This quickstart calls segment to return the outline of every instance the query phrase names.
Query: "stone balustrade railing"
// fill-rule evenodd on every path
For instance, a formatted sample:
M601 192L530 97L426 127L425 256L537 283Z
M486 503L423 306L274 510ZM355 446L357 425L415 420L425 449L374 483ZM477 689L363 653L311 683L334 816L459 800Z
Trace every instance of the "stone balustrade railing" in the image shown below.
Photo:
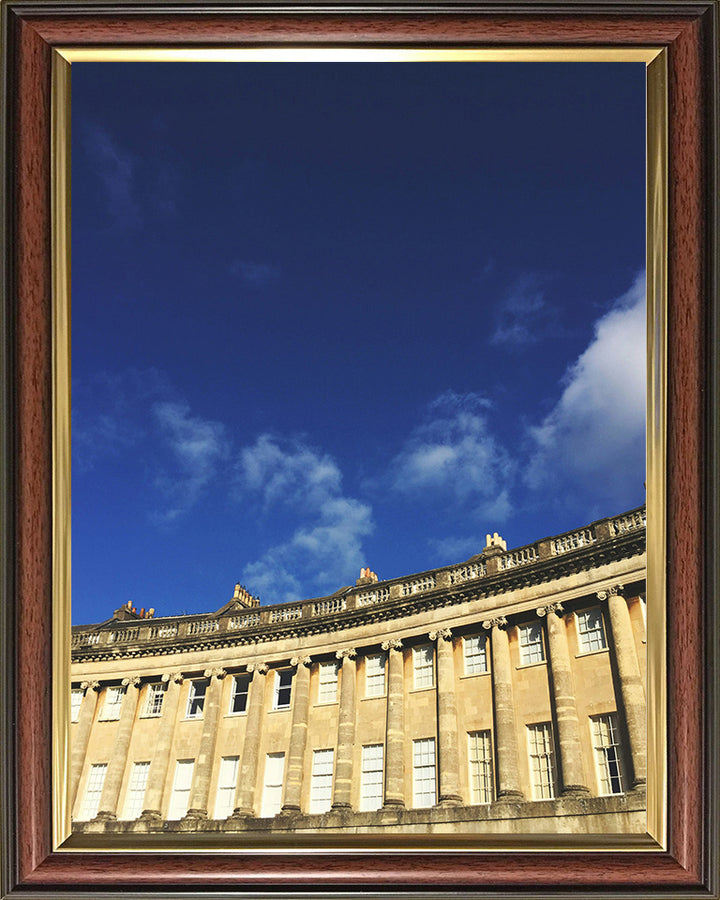
M646 524L646 509L642 507L616 517L600 520L586 527L505 552L493 558L478 557L463 564L446 567L413 576L344 590L328 597L285 604L276 604L234 613L224 617L216 615L175 617L170 621L146 620L142 622L114 623L111 629L76 630L72 637L72 650L138 642L161 642L173 638L203 638L218 632L246 630L264 626L281 626L319 617L334 616L353 609L374 606L393 600L412 597L440 589L462 585L555 558L644 529Z

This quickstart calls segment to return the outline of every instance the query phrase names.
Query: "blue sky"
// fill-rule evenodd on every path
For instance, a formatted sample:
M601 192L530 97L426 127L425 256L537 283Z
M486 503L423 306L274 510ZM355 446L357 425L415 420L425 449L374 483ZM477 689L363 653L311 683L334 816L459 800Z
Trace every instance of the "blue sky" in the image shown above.
M644 65L636 64L345 63L73 64L72 302L73 339L73 622L102 621L127 600L163 615L219 609L239 579L266 604L323 595L354 582L362 565L389 579L465 559L482 549L486 532L497 531L514 547L644 503L645 372Z

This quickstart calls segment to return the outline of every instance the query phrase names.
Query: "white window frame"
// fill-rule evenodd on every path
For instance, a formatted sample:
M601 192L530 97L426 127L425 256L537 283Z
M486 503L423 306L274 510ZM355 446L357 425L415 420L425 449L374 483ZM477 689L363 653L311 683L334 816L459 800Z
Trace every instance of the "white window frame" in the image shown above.
M575 612L576 629L578 640L579 653L584 654L596 652L607 649L607 641L602 611L599 606ZM594 613L598 618L592 623L590 618Z
M292 701L292 693L293 671L290 669L279 669L275 671L275 678L273 704L273 710L289 709ZM289 691L287 702L281 702L281 693L284 691Z
M121 685L119 686L109 686L105 688L102 711L98 717L99 721L115 721L119 719L123 700L126 688Z
M336 703L338 698L338 674L339 668L338 663L334 661L328 662L320 662L318 672L318 693L317 700L318 704L327 704Z
M85 691L81 688L71 690L71 723L77 723L79 720L81 707Z
M249 693L251 678L250 674L238 674L233 677L232 686L228 715L242 715L247 713L247 708L249 697ZM236 697L244 696L245 701L243 710L235 710ZM237 689L241 686L245 686L243 690Z
M427 808L437 805L437 762L435 737L426 738L413 740L413 808Z
M167 821L175 821L182 819L186 814L188 809L195 763L195 759L177 759L172 789L168 808Z
M593 745L599 796L619 795L624 793L624 784L620 737L617 718L614 713L590 717L591 740Z
M468 732L468 748L469 776L472 804L488 804L493 802L495 798L494 769L492 734L490 729Z
M125 800L123 813L121 820L136 820L142 813L150 766L150 761L133 762Z
M214 815L215 820L223 820L232 815L235 807L235 798L239 766L239 756L221 757L219 769Z
M471 675L484 674L488 672L487 646L487 639L485 634L463 636L464 675Z
M107 763L91 764L88 775L83 800L78 817L78 821L88 821L94 819L98 812L103 788L107 770Z
M334 749L318 749L313 751L310 789L309 814L321 814L330 810L332 803L332 792L334 769Z
M192 679L189 684L188 696L185 714L185 719L203 719L204 715L204 707L209 683L209 679ZM201 701L198 707L194 712L192 708L196 701ZM203 686L202 692L197 691L199 684Z
M386 690L386 653L370 654L365 657L365 697L380 697L385 696Z
M162 715L162 711L165 693L165 686L159 682L148 684L146 699L143 712L143 717L158 717Z
M424 645L412 648L413 658L413 685L414 689L424 689L434 687L435 682L434 673L434 646L431 644L422 644Z
M361 766L360 811L375 811L383 806L384 770L384 747L383 743L362 745Z
M527 725L528 756L533 799L538 800L554 799L556 795L556 782L555 749L552 725L549 721Z
M522 624L517 626L520 660L520 665L531 665L546 661L543 630L541 622L539 622Z
M274 752L266 755L263 783L263 791L260 816L264 818L274 817L279 814L282 808L282 798L285 773L285 752Z

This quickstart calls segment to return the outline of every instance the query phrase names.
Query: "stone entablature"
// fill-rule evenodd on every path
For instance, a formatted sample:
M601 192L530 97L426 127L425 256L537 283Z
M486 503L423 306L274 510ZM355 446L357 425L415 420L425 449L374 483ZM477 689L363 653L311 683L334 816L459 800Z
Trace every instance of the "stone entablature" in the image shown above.
M398 579L343 588L331 596L250 609L232 601L215 613L123 621L112 619L97 625L72 627L72 658L76 662L165 653L171 640L174 652L188 651L268 641L349 628L364 623L414 616L419 612L483 597L495 596L535 584L540 584L645 553L645 506L617 516L599 520L585 527L505 552L476 556L465 562Z

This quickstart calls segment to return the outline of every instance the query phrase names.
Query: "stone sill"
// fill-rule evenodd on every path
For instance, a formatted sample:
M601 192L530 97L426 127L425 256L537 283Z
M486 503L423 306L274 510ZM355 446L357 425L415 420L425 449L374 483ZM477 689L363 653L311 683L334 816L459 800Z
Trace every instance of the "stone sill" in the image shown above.
M609 648L607 647L596 650L579 653L575 655L575 659L609 653Z

